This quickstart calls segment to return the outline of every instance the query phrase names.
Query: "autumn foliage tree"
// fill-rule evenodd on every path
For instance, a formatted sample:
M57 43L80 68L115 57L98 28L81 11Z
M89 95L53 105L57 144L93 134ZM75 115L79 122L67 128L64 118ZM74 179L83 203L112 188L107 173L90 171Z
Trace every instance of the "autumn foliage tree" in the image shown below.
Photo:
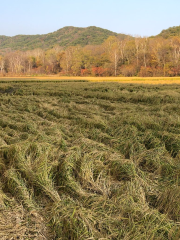
M79 45L75 46L63 47L56 45L52 48L45 51L45 50L39 48L30 51L17 51L7 52L0 55L0 74L13 75L23 75L46 74L54 74L78 76L143 76L141 77L150 76L180 76L180 37L175 36L165 39L161 36L152 38L139 37L120 39L115 36L111 36L105 40L103 44L99 45L87 45L83 47Z

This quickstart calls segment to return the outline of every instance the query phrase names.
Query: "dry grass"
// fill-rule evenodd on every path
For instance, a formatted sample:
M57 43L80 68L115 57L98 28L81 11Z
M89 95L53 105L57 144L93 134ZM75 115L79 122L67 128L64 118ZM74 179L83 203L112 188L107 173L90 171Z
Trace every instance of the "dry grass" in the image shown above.
M180 85L152 85L124 84L112 82L76 82L80 79L64 81L55 80L37 79L32 83L27 81L15 79L11 82L0 82L0 234L0 239L54 239L71 240L80 239L145 240L149 239L170 240L180 239L180 180L180 109L179 105L180 97Z
M47 227L45 226L45 222L43 218L33 213L28 213L28 212L24 210L23 206L19 205L8 209L2 208L4 209L0 209L0 239L3 240L18 239L22 240L27 239L41 240L45 240L49 239L52 235L47 231Z
M35 81L56 81L79 81L98 82L115 82L124 83L143 84L168 84L180 84L180 77L73 77L63 76L59 77L58 75L54 75L50 76L46 76L30 77L0 77L0 82L15 81L26 81L30 82Z

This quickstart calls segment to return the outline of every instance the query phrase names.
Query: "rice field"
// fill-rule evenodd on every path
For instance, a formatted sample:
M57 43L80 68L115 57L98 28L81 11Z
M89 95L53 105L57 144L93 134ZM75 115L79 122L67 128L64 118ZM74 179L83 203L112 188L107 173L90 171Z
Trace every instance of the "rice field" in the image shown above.
M0 82L14 82L18 81L27 82L37 82L35 81L42 82L47 81L47 82L51 81L55 82L64 81L74 81L97 82L113 82L126 83L145 84L180 84L180 77L75 77L63 76L54 75L50 76L43 76L33 77L35 76L29 77L23 77L25 76L19 77L0 77Z
M82 239L143 240L151 239L166 240L180 240L180 96L180 84L163 84L164 78L156 81L160 84L135 84L134 79L131 83L100 81L94 82L85 78L81 79L23 79L9 79L2 78L0 82L0 240L19 239L78 240Z

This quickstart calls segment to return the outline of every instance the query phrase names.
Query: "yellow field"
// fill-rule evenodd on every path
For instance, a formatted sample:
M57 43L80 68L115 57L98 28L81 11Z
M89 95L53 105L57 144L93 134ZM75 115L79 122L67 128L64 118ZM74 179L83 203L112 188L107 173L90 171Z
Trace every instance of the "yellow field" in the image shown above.
M52 81L73 80L83 80L95 82L113 82L128 83L147 84L180 84L180 77L144 77L146 78L138 77L74 77L60 76L62 77L56 76L39 76L37 77L0 77L0 81L5 81L9 80L10 81L38 81Z

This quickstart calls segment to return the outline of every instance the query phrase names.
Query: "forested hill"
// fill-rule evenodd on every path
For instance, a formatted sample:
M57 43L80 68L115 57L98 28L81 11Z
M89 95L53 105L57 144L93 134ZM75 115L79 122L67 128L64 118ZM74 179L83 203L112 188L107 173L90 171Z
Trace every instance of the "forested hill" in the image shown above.
M21 50L22 51L32 50L38 48L44 49L45 50L51 48L56 45L63 46L63 47L79 45L83 46L90 45L97 45L101 44L110 36L115 36L119 38L119 39L132 38L132 36L123 34L119 34L106 29L101 28L93 26L85 28L76 27L68 26L70 27L65 27L51 33L39 35L19 35L11 37L5 36L0 35L0 50L2 51L6 50L7 51ZM160 36L166 39L173 36L180 36L180 26L175 27L171 27L165 30L161 31L161 33L153 37L158 37Z
M171 27L167 29L161 31L161 33L157 36L160 36L167 39L167 38L175 36L180 36L180 26L174 26L176 27Z
M0 49L19 50L31 50L37 48L47 49L52 47L57 44L61 46L72 46L79 45L83 46L88 45L97 45L102 44L104 40L105 40L110 36L116 36L119 38L123 39L127 37L128 37L128 35L122 34L118 34L114 32L104 29L97 27L92 26L90 27L85 28L73 27L65 27L58 30L54 32L48 34L38 35L18 35L13 37L1 36L0 37Z

